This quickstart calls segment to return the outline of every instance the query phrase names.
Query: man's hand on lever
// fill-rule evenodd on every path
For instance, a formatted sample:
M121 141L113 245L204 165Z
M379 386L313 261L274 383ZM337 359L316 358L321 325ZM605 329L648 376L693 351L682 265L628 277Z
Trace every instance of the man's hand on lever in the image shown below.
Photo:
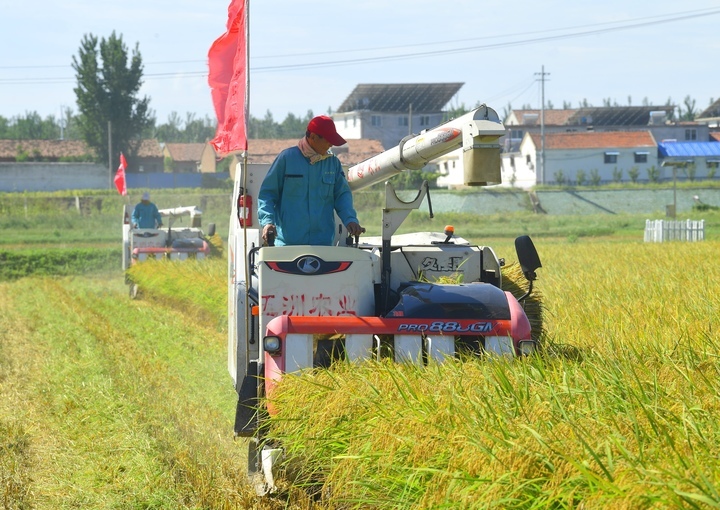
M275 239L276 235L276 226L272 224L268 224L263 227L262 238L268 246L274 246Z
M352 222L347 225L347 228L348 234L357 237L361 235L363 233L365 233L366 229L362 227L357 223L356 222Z

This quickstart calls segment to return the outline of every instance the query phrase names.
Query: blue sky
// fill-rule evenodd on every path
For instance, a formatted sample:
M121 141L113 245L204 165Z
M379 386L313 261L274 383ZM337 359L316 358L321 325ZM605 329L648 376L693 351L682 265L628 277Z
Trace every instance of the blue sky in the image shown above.
M269 110L278 121L290 113L303 117L310 109L317 115L338 107L358 83L464 82L452 105L486 103L501 113L510 105L540 107L539 74L543 65L547 74L544 98L558 109L567 101L575 108L583 100L600 107L606 98L619 104L664 104L670 99L679 104L688 95L695 99L700 110L720 96L719 36L720 6L716 0L677 1L649 0L591 2L562 0L497 2L474 0L365 0L359 3L322 0L250 0L250 113L261 118ZM145 81L141 94L149 96L159 124L167 121L170 112L214 117L207 80L207 52L214 39L224 33L229 0L81 0L21 2L1 0L2 26L0 33L0 115L8 118L36 110L42 117L58 115L62 106L77 111L73 89L75 81L71 63L85 33L107 38L114 29L132 50L137 42L145 65Z

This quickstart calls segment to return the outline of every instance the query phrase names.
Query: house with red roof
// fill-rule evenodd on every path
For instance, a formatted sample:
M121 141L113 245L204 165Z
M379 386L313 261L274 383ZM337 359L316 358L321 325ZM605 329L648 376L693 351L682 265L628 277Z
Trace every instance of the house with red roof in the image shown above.
M173 172L180 173L214 173L216 170L216 155L212 146L208 143L164 143L162 151L167 166L171 167Z
M599 184L613 182L641 181L666 178L665 171L658 162L657 142L649 131L619 131L597 132L585 132L549 133L544 136L544 144L540 134L526 133L521 142L517 152L503 154L502 180L505 184L527 188L539 184Z

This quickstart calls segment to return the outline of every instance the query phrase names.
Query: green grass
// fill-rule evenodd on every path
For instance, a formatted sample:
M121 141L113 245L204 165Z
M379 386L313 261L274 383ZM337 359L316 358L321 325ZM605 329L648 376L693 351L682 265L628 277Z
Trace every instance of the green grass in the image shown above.
M116 248L95 248L32 249L10 250L0 250L0 280L10 280L32 275L63 275L80 274L114 268L121 268L121 251Z

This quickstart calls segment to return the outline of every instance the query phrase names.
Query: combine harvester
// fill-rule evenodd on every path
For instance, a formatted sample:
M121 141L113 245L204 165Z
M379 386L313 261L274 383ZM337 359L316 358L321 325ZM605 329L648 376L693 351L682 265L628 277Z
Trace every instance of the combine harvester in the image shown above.
M158 260L165 259L169 260L204 259L210 254L210 247L205 234L201 228L202 211L195 206L180 207L159 210L160 215L167 220L167 228L135 228L131 223L132 207L124 204L123 213L123 240L122 263L123 271L127 271L132 265L150 258ZM128 279L126 274L126 281L129 285L130 297L134 299L138 294L138 285ZM174 227L178 220L190 217L190 226ZM208 226L208 237L212 237L215 233L215 224L211 222Z
M432 214L426 181L412 201L400 200L390 182L385 182L385 204L382 217L382 235L377 238L349 239L339 219L335 246L263 246L260 227L252 219L257 218L256 199L265 173L237 167L229 235L229 336L228 367L239 396L234 427L236 435L249 437L248 474L260 495L274 489L273 466L281 450L263 443L261 423L275 410L260 406L284 374L328 365L334 359L356 361L389 356L400 362L423 364L441 361L468 349L515 357L532 353L537 347L522 302L529 296L540 260L529 236L518 237L515 243L520 266L529 283L529 291L518 299L501 288L501 268L504 263L489 246L474 246L448 228L444 233L423 232L394 235L411 211L419 208L426 197ZM409 169L419 169L440 156L462 147L466 185L484 186L500 182L500 147L497 139L506 133L495 111L484 105L464 116L402 140L400 144L349 169L346 177L353 192L368 187ZM459 277L462 283L437 283Z

